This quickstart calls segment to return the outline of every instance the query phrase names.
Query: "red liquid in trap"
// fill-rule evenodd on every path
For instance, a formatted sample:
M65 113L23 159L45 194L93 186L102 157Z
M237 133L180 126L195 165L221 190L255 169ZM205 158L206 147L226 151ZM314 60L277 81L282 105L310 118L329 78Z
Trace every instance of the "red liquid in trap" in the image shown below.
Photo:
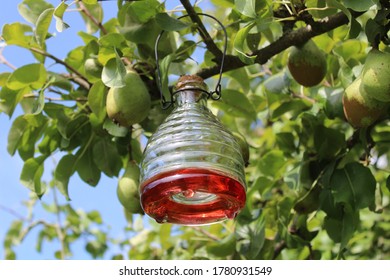
M192 168L187 168L159 174L143 183L141 186L141 202L145 213L152 217L158 222L165 222L188 225L208 224L228 219L233 219L244 206L246 198L245 188L236 180L221 173L204 169Z

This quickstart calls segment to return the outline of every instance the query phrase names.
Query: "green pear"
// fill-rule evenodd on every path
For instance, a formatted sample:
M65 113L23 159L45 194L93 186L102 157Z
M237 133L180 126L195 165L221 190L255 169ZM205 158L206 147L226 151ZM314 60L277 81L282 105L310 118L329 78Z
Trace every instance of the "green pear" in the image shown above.
M364 89L369 95L378 100L384 102L390 102L390 53L383 52L376 49L372 49L368 54L363 69L362 74L362 78Z
M103 65L99 62L97 58L88 58L85 62L84 67L86 76L91 82L95 82L101 79L101 75L103 67Z
M300 46L296 46L292 47L288 60L288 67L293 78L300 84L306 87L310 87L314 86L318 84L322 81L326 74L327 70L327 65L326 58L324 54L311 39L304 44Z
M358 128L367 127L375 123L379 118L385 114L387 110L388 104L379 101L371 97L365 90L363 85L361 76L360 76L352 82L346 89L342 99L344 112L345 116L347 120L353 127Z
M143 120L148 116L151 106L151 99L148 90L146 86L136 71L129 70L124 78L125 86L120 88L110 88L107 95L106 106L108 117L113 120L113 122L125 127L128 127Z
M133 161L129 161L124 174L119 180L117 188L117 195L118 199L122 205L128 212L133 213L143 213L143 211L140 203L139 186L139 181L140 171L138 165Z

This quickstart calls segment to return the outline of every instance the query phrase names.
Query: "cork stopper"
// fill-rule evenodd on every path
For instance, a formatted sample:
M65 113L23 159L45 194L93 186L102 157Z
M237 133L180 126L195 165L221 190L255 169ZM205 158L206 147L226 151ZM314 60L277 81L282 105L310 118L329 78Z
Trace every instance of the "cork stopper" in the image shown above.
M196 75L182 75L179 79L175 87L175 90L181 90L188 87L194 88L198 88L203 90L207 90L207 86L204 82L203 78L200 77Z
M181 105L187 103L197 103L205 105L206 104L206 100L209 96L208 92L208 88L203 79L196 75L184 75L179 78L174 90L175 101L177 105Z

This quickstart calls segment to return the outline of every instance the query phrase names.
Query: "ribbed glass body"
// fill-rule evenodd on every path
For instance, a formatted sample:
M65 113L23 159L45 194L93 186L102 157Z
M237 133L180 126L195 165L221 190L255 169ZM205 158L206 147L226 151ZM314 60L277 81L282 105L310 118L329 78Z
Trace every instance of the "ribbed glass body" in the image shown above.
M210 224L234 217L245 204L245 184L244 163L239 146L233 135L225 128L206 106L205 84L195 76L186 76L179 85L180 92L176 93L175 108L165 121L150 138L144 152L144 156L141 166L140 190L142 207L146 213L160 223L165 222L188 225Z

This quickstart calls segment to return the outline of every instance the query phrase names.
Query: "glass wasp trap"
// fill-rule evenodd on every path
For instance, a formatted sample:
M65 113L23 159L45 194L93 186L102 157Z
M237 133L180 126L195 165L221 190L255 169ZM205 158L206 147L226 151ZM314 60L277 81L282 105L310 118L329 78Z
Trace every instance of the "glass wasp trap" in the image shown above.
M216 223L228 219L233 219L244 206L246 199L246 191L244 167L244 162L239 145L234 137L220 122L207 107L207 98L219 99L220 95L220 79L214 92L210 93L202 78L195 75L183 75L179 80L173 91L170 103L174 103L174 108L171 113L150 138L145 150L141 164L140 189L141 203L145 213L152 217L159 223L170 223L186 225L200 225ZM220 67L222 74L223 60ZM212 97L216 93L218 97ZM163 104L167 103L163 98Z

